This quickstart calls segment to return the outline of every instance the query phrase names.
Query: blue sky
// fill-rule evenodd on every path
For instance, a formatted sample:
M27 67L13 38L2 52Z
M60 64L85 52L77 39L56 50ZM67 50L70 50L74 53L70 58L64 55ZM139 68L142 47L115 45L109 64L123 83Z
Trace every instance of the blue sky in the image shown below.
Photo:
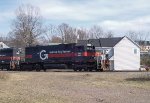
M92 26L93 25L99 25L106 30L110 30L114 32L118 35L122 35L126 32L130 30L135 31L150 31L150 11L149 13L150 7L150 1L148 0L0 0L0 34L4 34L3 35L7 34L10 30L11 26L11 22L15 17L14 13L17 7L22 4L31 4L31 5L39 7L44 20L46 24L53 24L58 25L61 23L67 23L75 27L84 27L88 28Z

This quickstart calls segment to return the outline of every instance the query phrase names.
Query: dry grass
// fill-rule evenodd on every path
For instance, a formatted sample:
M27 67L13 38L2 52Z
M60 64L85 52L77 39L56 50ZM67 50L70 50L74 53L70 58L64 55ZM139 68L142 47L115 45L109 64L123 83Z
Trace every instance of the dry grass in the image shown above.
M128 81L132 81L141 82L145 82L150 81L150 75L147 71L147 73L135 76L135 77L125 79Z
M1 72L0 70L0 80L7 80L9 78L9 74L5 72Z
M0 81L0 103L115 103L134 103L148 103L149 101L150 95L150 83L149 78L150 72L101 72L85 72L87 73L81 72L7 72L0 72L0 73L5 74L9 76L9 80L8 78L7 81Z

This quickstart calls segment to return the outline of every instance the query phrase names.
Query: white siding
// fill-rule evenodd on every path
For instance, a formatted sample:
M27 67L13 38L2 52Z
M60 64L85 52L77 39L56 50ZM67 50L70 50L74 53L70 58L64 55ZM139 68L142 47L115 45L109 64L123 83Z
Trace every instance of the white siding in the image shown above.
M127 38L125 36L114 48L114 70L134 70L132 71L136 70L139 70L140 66L140 48ZM137 52L135 55L134 50L135 48L137 51Z
M114 70L114 60L110 60L110 69L111 71Z

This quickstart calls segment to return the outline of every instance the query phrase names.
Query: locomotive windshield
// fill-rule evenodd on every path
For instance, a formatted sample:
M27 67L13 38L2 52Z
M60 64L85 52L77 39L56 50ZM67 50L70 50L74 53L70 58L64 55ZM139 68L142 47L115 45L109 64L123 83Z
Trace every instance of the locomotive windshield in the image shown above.
M95 51L95 47L93 46L87 46L87 51Z
M76 46L76 52L81 52L88 51L92 52L95 51L95 47L93 46Z

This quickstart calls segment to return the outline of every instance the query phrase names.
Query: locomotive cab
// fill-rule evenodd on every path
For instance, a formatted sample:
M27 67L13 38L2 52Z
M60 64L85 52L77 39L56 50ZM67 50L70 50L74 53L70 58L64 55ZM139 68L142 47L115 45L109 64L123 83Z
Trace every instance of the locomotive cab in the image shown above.
M97 72L97 62L95 58L95 52L96 54L95 47L91 45L84 46L82 45L80 46L76 46L75 49L74 65L74 71L80 71L84 70L85 71L89 71L96 70Z

